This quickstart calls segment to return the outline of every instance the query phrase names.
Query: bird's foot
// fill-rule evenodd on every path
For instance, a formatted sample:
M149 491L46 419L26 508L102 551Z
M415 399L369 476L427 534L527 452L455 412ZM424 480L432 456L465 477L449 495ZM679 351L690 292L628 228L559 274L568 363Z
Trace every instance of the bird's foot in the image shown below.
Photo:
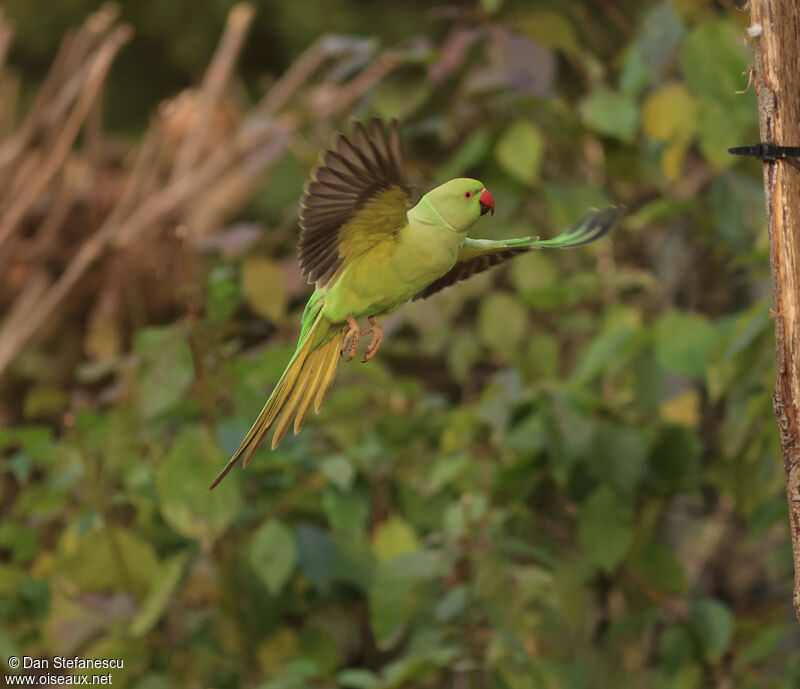
M340 352L345 361L351 361L356 353L360 342L361 332L359 325L353 316L349 315L347 318L347 324L343 330L344 336Z
M361 336L371 334L372 336L370 343L365 352L365 356L361 363L365 363L374 357L380 347L383 340L383 332L382 328L375 317L369 317L370 327L361 332Z

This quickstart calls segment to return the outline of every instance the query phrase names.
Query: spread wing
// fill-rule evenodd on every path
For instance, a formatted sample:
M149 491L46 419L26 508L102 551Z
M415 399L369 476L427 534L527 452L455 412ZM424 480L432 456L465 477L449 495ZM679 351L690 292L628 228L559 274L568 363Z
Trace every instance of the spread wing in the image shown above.
M588 210L573 227L554 238L545 240L535 237L527 237L497 241L466 238L457 258L456 264L450 271L414 296L413 300L424 299L444 288L512 258L533 248L571 248L590 243L603 236L615 225L622 213L622 206L611 206L602 211L594 209Z
M411 202L405 180L404 167L397 120L393 120L386 128L378 118L373 118L366 129L360 122L354 125L352 141L340 134L337 139L335 149L326 151L305 186L300 205L300 238L298 249L301 271L310 283L317 283L318 288L326 285L348 258L394 236L407 222L406 212Z

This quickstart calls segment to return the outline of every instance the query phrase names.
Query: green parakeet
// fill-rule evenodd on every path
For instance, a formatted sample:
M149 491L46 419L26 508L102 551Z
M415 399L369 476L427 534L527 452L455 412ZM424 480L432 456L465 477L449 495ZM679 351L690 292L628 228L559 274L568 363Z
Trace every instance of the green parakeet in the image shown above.
M300 206L299 262L303 276L316 287L306 306L296 350L270 397L237 451L211 485L212 490L242 456L246 467L270 427L275 426L271 447L277 447L292 422L297 435L312 404L318 413L330 388L341 358L351 360L363 335L372 335L363 361L373 358L384 336L378 321L410 300L418 300L533 248L572 248L598 239L615 224L621 212L619 207L588 211L571 229L548 241L533 237L493 241L467 238L467 232L481 216L494 210L494 200L482 182L467 178L452 179L427 193L412 208L406 183L397 121L386 127L376 118L367 127L356 122L351 140L340 134L334 150L327 150L306 184ZM357 321L367 318L371 326L362 332Z

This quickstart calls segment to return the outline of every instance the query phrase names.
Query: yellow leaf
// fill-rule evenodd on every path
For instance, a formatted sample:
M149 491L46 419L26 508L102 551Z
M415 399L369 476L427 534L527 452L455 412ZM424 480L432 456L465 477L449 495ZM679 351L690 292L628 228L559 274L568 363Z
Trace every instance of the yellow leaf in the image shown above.
M517 25L518 30L525 35L534 40L543 47L550 50L559 50L568 55L577 56L580 52L575 33L570 22L561 14L551 11L545 10L531 13L521 18Z
M664 86L651 94L642 106L642 119L645 136L652 140L670 142L677 140L688 142L695 132L696 120L696 100L682 84L672 83Z
M278 629L266 638L258 647L257 654L258 664L262 671L269 675L277 674L283 667L287 663L296 656L298 648L298 639L292 628L286 626Z
M682 169L685 153L688 146L688 141L682 139L678 139L664 149L661 153L661 166L664 173L669 180L673 182L678 182L682 175Z
M0 595L11 596L17 595L21 583L25 577L25 573L22 569L15 566L0 563Z
M372 538L372 550L378 560L382 562L390 560L398 555L413 551L418 548L418 540L410 525L398 516L388 520L377 527Z
M272 321L277 320L284 314L287 300L287 291L283 271L279 263L262 257L253 257L244 261L242 272L242 291L251 309L261 316Z
M92 359L100 360L118 355L122 348L122 338L116 320L110 315L96 309L90 316L87 333L84 339L84 348L86 352Z
M700 399L697 391L693 389L688 389L672 397L661 404L660 410L662 419L691 428L697 428L700 418Z
M25 397L23 407L24 417L27 419L34 419L61 414L69 405L69 399L66 392L57 388L45 386L37 386L28 391Z

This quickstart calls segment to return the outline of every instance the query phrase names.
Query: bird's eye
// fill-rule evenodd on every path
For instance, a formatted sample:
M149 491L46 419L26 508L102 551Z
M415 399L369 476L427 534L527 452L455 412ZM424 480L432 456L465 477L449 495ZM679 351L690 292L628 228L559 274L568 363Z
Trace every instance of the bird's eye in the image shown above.
M469 191L465 191L462 198L469 199L472 197L472 193Z

